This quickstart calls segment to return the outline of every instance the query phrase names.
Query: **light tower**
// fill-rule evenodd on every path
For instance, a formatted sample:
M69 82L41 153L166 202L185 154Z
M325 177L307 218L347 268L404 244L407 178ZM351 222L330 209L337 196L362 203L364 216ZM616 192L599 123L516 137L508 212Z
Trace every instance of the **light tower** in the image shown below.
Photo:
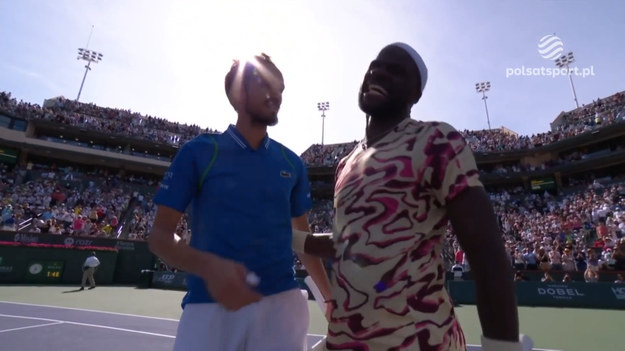
M87 61L87 65L85 67L85 71L80 87L76 100L76 101L80 101L79 100L82 90L88 71L91 70L90 65L92 62L97 63L102 60L103 55L100 53L92 50L88 50L89 45L92 34L93 34L94 26L92 25L91 29L86 46L78 49L78 55L77 60L83 60Z
M576 96L576 92L574 87L569 65L575 62L575 58L574 57L573 52L570 52L566 55L564 55L555 60L555 63L558 68L566 68L570 83L574 99L576 106L576 108L579 108L578 100Z
M329 102L320 102L317 104L318 110L322 112L321 116L322 118L322 135L321 144L323 147L324 143L324 133L325 125L324 127L325 119L325 111L329 110Z
M92 62L97 63L102 60L103 54L84 48L78 48L78 55L77 60L83 60L87 61L87 65L85 67L85 71L80 87L76 101L80 101L79 100L82 90L88 71L91 70L90 65Z
M490 90L491 84L490 82L481 82L475 84L476 92L478 93L482 93L483 96L482 99L484 102L487 120L488 127L489 131L491 128L486 99L488 98L485 93Z

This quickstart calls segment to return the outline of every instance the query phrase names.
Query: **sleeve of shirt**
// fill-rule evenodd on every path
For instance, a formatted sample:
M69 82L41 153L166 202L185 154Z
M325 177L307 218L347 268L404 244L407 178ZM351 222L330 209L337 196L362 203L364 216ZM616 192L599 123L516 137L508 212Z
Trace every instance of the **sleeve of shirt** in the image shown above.
M153 202L158 205L163 205L171 208L183 213L191 201L199 183L199 178L193 151L189 142L180 149L166 173L164 175L161 183Z
M298 217L303 215L312 208L312 201L310 191L309 180L307 170L302 160L296 156L297 177L295 186L291 193L291 217Z
M426 159L427 176L428 185L433 192L440 206L444 206L466 189L470 187L479 187L483 186L479 178L479 173L473 153L468 145L460 133L447 123L439 123L433 130L429 137L429 141L424 152Z

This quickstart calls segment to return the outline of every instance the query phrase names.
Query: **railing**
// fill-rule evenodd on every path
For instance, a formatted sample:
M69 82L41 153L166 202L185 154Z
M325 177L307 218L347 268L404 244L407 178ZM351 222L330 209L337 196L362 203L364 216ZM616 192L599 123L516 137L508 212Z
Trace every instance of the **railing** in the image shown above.
M17 229L18 232L26 231L28 229L33 225L33 218L30 218L18 224Z

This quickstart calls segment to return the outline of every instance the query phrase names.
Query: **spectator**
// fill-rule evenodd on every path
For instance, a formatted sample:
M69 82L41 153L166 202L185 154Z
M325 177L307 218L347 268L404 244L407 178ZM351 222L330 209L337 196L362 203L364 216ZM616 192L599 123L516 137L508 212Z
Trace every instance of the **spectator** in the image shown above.
M575 271L575 263L571 248L568 247L564 249L564 252L561 258L562 260L562 267L565 272L571 272Z
M539 268L544 272L549 271L551 267L550 260L549 262L549 257L544 248L540 247L538 251L538 256Z
M527 279L528 278L524 277L521 271L516 271L514 277L514 281L517 282L522 281L526 281Z
M522 270L526 269L525 264L525 259L522 253L519 249L515 249L513 261L514 263L514 268L517 270Z
M529 249L524 249L524 260L526 264L526 269L529 270L538 270L538 257L535 252L533 248Z
M594 269L595 268L589 266L584 273L584 278L586 282L594 283L599 281L599 275L598 271Z
M541 278L541 282L545 283L550 282L554 282L554 280L553 278L548 271L545 271L542 280Z
M552 249L554 250L549 251L548 257L549 255L550 269L551 269L555 271L560 271L563 269L562 258L560 254L557 249Z
M570 273L566 272L562 280L563 283L569 283L573 281L571 277Z

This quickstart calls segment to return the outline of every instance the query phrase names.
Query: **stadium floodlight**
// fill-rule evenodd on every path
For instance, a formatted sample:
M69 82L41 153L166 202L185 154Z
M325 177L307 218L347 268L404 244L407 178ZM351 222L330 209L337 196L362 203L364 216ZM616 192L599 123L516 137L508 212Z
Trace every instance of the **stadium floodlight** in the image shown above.
M323 147L324 143L324 134L325 124L324 126L325 118L325 111L329 110L329 102L320 102L317 104L318 110L322 112L321 116L322 118L322 133L321 144Z
M571 71L569 66L576 61L574 57L573 52L569 52L568 54L562 56L555 60L555 63L558 68L563 69L561 68L566 68L570 83L573 94L574 99L576 106L576 108L579 108L578 100L576 96L576 92L573 83L572 78Z
M77 60L83 60L87 61L87 65L84 67L86 68L80 87L76 101L80 101L79 100L81 93L88 71L91 70L90 65L92 62L97 63L102 60L103 54L84 48L78 48L78 55Z
M491 84L490 82L481 82L475 84L475 88L477 93L482 93L483 96L482 99L484 102L486 114L487 119L488 129L491 130L491 128L488 109L486 100L488 97L486 96L486 92L490 90Z

